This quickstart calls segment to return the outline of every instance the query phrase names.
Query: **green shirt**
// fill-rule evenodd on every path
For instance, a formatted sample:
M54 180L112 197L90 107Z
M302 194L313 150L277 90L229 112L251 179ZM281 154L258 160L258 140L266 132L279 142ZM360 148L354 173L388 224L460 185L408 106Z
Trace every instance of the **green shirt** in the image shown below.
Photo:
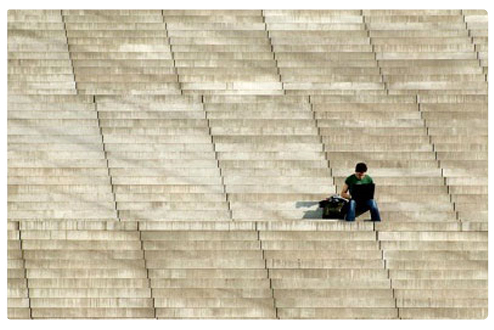
M354 185L358 185L369 184L373 183L373 182L372 178L368 175L367 174L360 180L354 175L356 174L353 174L346 178L345 183L346 184L348 185L350 194L351 196L353 193L353 189Z

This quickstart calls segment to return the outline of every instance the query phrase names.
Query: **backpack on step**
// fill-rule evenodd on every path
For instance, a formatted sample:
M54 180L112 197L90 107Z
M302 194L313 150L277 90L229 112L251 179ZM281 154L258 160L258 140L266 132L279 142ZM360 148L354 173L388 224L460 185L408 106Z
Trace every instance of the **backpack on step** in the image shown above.
M319 202L319 205L322 209L322 219L344 219L347 209L348 200L338 195L334 195Z

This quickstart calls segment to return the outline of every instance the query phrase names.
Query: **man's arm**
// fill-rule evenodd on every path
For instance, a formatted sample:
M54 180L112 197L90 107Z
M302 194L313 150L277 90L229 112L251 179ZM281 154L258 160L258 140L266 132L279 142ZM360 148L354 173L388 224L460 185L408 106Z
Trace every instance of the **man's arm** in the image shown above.
M349 187L346 183L343 186L342 190L340 195L344 198L349 199L351 199L351 195L348 193Z

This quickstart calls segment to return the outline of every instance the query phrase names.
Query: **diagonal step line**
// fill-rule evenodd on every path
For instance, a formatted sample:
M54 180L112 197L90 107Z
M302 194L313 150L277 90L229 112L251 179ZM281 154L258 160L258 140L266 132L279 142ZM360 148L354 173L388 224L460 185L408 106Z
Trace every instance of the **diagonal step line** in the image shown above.
M276 57L276 51L275 53L270 33L267 26L265 14L265 10L261 10L262 19L264 24L266 35L269 41L271 51L273 60L275 61L275 64L279 80L281 84L282 90L284 95L286 95L286 90L282 78L279 65L278 66L278 61Z
M383 263L384 270L386 271L387 278L389 281L392 294L395 306L394 308L396 309L397 313L397 317L399 320L400 316L400 310L397 303L397 298L395 294L395 289L393 286L393 280L390 275L390 270L388 267L386 258L384 256L384 250L382 247L382 243L380 239L379 238L379 230L376 229L376 224L374 221L373 226L373 230L375 233L376 241L378 244L379 249L381 253L381 259Z
M453 200L453 196L451 192L450 186L447 181L447 177L444 174L444 167L442 167L441 161L438 157L437 147L432 139L432 135L430 134L429 129L428 123L426 118L424 118L424 112L422 111L421 104L420 95L416 93L416 98L417 108L420 114L422 120L426 129L426 135L427 133L429 143L432 148L432 152L434 153L435 161L437 162L437 166L440 170L442 179L443 177L443 182L446 188L450 203L451 203L456 219L461 226L461 220L459 216L459 212L456 209L456 204Z
M26 265L25 252L24 254L25 250L23 247L22 231L20 226L20 222L16 222L18 227L17 229L19 233L19 243L21 252L22 264L23 262L24 277L26 281L26 290L28 302L29 316L30 319L33 319L31 300L30 294L29 281Z
M144 263L144 267L146 271L146 275L148 283L148 287L150 291L150 297L152 301L153 314L155 319L157 319L157 314L156 303L153 291L151 280L149 273L149 268L147 264L146 251L145 252L142 236L142 232L140 228L140 223L138 220L137 225L137 231L139 235L140 244L140 248L142 253Z
M170 52L173 65L173 69L176 76L177 81L180 92L180 95L184 95L182 87L182 82L180 81L180 77L177 66L176 65L175 52L174 54L172 43L171 45L170 40L168 28L168 24L165 20L164 10L161 10L162 20L162 21L164 25L166 36L166 40L167 40Z
M103 151L106 164L107 172L109 179L110 186L113 199L114 209L118 221L121 221L116 196L115 188L113 182L113 178L111 174L111 170L110 169L108 156L104 139L104 135L102 129L100 116L97 103L96 101L96 97L97 96L93 95L93 104L96 112L99 132L100 132L102 147L102 151Z
M268 279L271 292L271 297L273 301L273 306L275 314L275 318L278 319L280 318L278 314L278 309L274 292L270 270L267 260L265 257L265 251L263 247L263 243L261 238L260 235L260 230L258 227L258 223L256 220L255 225L255 229L257 233L257 238L264 263L264 268L266 271L267 279Z
M75 76L75 71L71 53L70 48L68 36L67 28L64 15L62 10L60 10L60 15L61 15L64 28L65 37L67 46L67 50L69 57L73 80L74 84L74 88L76 92L76 95L79 95L79 91L77 87L77 82Z
M205 107L204 99L204 95L201 95L201 103L204 114L207 124L211 143L213 147L213 150L217 167L219 171L220 176L221 184L223 188L223 193L225 197L225 202L226 200L227 204L229 215L231 221L234 221L233 216L231 205L231 203L229 199L229 194L228 194L226 189L226 185L224 181L224 177L222 169L218 158L218 154L212 132L212 128L210 124L210 121L208 117L208 113Z
M323 139L323 135L321 133L321 127L319 126L319 122L317 118L315 109L314 108L314 104L312 101L312 95L309 95L308 98L309 103L312 114L312 119L313 117L314 124L317 130L317 133L322 150L324 158L327 164L326 164L329 171L330 178L333 186L337 187L336 186L335 177L334 179L333 172L331 166L331 160L330 160L327 152L326 151L326 145Z

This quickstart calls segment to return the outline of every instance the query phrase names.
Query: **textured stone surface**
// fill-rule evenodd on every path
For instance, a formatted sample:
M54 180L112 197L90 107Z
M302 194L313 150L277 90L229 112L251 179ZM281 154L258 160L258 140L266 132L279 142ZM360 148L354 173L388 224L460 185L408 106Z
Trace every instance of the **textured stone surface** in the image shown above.
M423 319L487 318L487 133L487 100L487 11L481 10L12 10L8 11L8 301L8 318L156 318ZM322 219L317 201L342 190L344 179L363 160L377 185L376 198L384 222L371 223L367 212L353 223Z

